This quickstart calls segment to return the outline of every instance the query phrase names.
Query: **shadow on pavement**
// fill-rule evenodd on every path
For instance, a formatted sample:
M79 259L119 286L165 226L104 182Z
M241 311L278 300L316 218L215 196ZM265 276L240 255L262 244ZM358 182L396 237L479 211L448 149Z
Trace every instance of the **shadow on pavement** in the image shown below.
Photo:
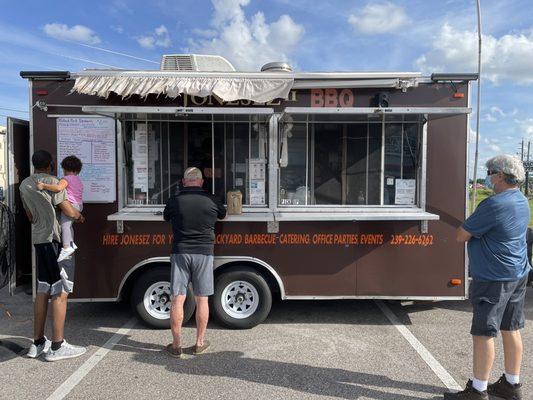
M304 393L325 396L329 396L347 399L358 399L362 397L383 400L409 400L428 399L427 395L422 397L383 391L389 389L424 393L435 395L434 399L440 399L444 388L431 385L395 380L383 375L357 372L336 368L319 367L278 361L251 358L247 357L242 352L234 351L209 352L200 356L177 359L168 356L164 350L164 346L138 342L126 337L115 346L114 350L129 352L133 353L133 360L143 363L160 366L165 366L167 370L177 374L232 378L248 382L290 389Z

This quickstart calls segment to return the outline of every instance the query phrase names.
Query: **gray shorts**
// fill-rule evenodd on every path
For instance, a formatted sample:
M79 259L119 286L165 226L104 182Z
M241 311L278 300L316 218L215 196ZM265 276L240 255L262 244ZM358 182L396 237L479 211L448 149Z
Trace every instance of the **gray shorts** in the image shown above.
M214 290L213 262L214 258L212 255L192 254L171 254L171 293L173 296L180 295L185 295L188 284L192 282L194 296L205 297L212 295Z
M525 322L524 309L524 305L527 283L527 275L523 278L516 281L494 281L490 282L473 280L471 286L471 300L473 307L473 317L472 321L471 334L477 336L481 336L496 337L499 330L510 331L515 331L523 328Z

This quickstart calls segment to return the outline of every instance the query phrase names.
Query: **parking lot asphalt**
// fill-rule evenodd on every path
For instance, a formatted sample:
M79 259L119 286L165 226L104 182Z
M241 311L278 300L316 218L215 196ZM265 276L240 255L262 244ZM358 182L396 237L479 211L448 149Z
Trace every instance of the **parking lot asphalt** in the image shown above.
M170 330L153 330L137 319L126 303L70 303L65 336L70 343L89 347L87 353L79 358L54 363L24 358L32 336L32 298L21 290L11 298L4 289L0 293L0 373L2 377L1 399L44 399L48 398L87 399L132 399L171 398L194 399L383 399L387 400L440 399L446 388L439 370L428 359L432 358L452 380L462 386L471 376L471 339L469 335L471 308L468 301L440 302L384 302L380 304L373 301L305 301L275 302L270 315L264 323L250 330L228 330L211 321L207 335L213 345L205 355L193 356L190 347L182 359L172 359L162 350L171 339ZM526 308L527 323L523 333L525 351L522 378L526 399L533 399L533 289L528 289ZM497 379L502 372L503 362L501 343L498 339L497 356L492 378ZM184 327L184 344L193 346L195 334L194 321ZM386 314L384 308L396 319L396 326Z

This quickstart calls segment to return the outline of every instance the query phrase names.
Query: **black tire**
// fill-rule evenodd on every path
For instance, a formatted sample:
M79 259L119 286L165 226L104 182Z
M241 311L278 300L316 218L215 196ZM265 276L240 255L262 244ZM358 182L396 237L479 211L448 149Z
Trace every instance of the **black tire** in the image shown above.
M265 279L254 269L247 267L238 267L224 272L216 278L214 291L214 295L211 300L214 315L219 322L228 328L237 329L249 329L259 324L265 320L270 311L272 303L272 297L271 290ZM222 302L222 295L224 290L233 282L238 282L240 281L252 286L256 290L258 295L256 300L258 301L256 310L250 315L243 318L237 318L227 313L224 308Z
M160 329L166 329L170 328L170 314L165 318L157 318L151 314L145 305L144 299L147 291L152 285L158 282L166 282L170 286L170 269L165 267L157 267L148 270L138 277L133 286L131 297L131 304L134 310L143 321L149 326ZM190 319L194 312L195 306L194 296L190 287L188 287L187 296L184 306L184 318L183 323L185 323ZM170 291L168 294L168 300L170 303Z

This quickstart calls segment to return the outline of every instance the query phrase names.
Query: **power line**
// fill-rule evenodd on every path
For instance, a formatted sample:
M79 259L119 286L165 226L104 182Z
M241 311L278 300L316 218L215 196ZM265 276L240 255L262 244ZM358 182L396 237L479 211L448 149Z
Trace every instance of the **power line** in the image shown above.
M13 117L11 115L1 114L0 112L0 117L3 117L8 118Z
M62 54L54 53L49 53L58 56L63 57L74 60L79 61L86 62L102 66L108 67L114 69L123 69L123 68L107 64L94 61L86 59L70 56Z
M0 107L0 110L10 111L24 113L28 113L28 111L24 110L13 109L9 108Z
M152 60L146 59L128 54L107 49L77 42L69 40L65 40L65 41L89 48L122 56L134 59L151 63L155 64L159 64L160 63Z

